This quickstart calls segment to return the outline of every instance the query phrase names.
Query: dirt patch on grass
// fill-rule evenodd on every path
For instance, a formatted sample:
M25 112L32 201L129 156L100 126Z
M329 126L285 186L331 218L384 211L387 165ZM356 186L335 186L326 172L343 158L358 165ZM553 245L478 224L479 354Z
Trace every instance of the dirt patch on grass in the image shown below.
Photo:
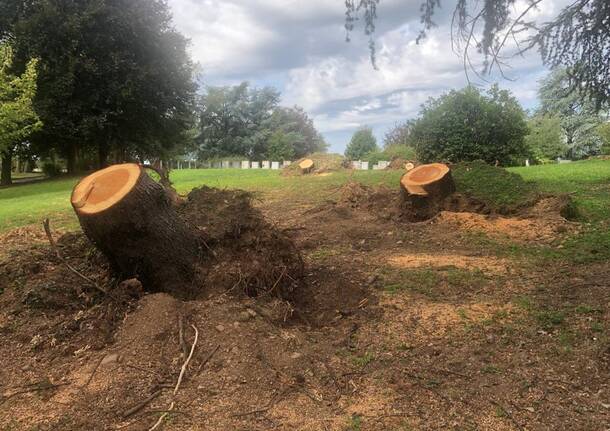
M454 254L450 255L444 254L403 254L396 256L391 256L387 259L390 265L402 268L445 267L453 267L467 269L477 269L491 273L506 273L508 264L506 260L500 259L493 257L481 257L458 255Z
M445 226L449 229L457 229L462 231L483 233L492 238L523 242L551 243L563 237L569 232L575 232L580 226L572 223L559 216L552 214L534 218L510 218L498 216L492 216L463 212L459 213L444 211L435 218L434 223Z

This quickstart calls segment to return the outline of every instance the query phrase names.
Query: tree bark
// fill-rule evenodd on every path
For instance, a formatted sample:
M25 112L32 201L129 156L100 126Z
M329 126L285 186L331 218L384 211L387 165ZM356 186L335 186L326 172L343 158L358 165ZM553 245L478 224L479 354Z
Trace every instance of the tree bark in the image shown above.
M446 198L455 191L455 186L449 169L446 165L435 163L436 164L422 165L409 171L402 176L400 181L401 189L401 210L403 217L410 221L423 221L431 218L437 215L442 209Z
M196 265L200 257L200 244L195 234L178 215L165 188L150 178L141 166L134 164L115 165L84 178L74 189L71 201L84 233L109 260L112 267L122 278L138 278L147 291L163 291L185 297L191 296L198 288L197 282ZM118 191L123 185L120 178L127 171L135 171L135 183L126 194L106 208L95 209L108 204L103 199L114 191L114 196L121 195Z
M1 159L2 159L1 163L0 184L2 186L7 186L12 184L12 151L7 150L0 153Z

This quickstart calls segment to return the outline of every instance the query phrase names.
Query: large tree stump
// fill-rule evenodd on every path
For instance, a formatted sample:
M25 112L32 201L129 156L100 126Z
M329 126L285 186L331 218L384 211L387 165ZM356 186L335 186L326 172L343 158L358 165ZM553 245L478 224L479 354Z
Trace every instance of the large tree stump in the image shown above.
M410 221L421 221L429 219L439 213L443 206L445 199L455 191L455 186L448 166L440 163L432 163L434 164L421 165L407 172L402 176L400 181L401 189L401 195L402 215Z
M161 185L149 177L142 166L135 164L119 164L97 171L81 180L72 191L71 202L84 233L108 259L114 270L124 278L138 277L146 290L162 291L185 295L194 288L195 268L200 252L199 243L194 233L178 215L172 202L171 194Z
M314 166L314 164L313 160L309 159L304 159L298 163L298 165L301 170L301 174L306 174L311 172Z

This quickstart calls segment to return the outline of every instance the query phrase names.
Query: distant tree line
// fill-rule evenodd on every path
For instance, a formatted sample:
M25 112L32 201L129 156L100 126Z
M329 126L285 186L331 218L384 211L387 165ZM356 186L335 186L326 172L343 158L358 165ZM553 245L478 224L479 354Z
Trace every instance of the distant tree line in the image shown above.
M166 0L1 0L0 5L0 42L3 52L10 50L10 60L4 54L0 87L8 88L10 82L20 78L33 83L28 90L29 102L25 103L18 91L0 91L3 110L0 114L0 156L2 160L2 184L10 184L12 159L63 161L69 173L101 167L113 162L167 159L187 154L211 157L231 155L254 158L298 157L308 152L325 148L324 142L303 110L299 108L283 108L279 106L279 93L272 89L251 89L246 83L233 87L208 88L201 97L197 92L196 69L187 52L188 41L173 27L171 14ZM23 125L19 133L10 132L3 125ZM19 107L29 106L33 116Z
M287 108L279 106L280 93L269 86L261 89L252 88L245 82L239 85L227 87L208 87L201 99L201 109L199 113L199 133L195 140L199 158L206 159L239 157L254 160L283 160L300 158L307 154L326 150L327 144L314 127L313 122L300 107Z
M607 111L598 110L594 101L583 96L571 89L565 69L555 69L540 83L539 96L540 106L529 115L511 94L495 85L485 92L471 85L459 90L453 90L437 98L431 98L422 107L417 117L397 124L386 133L383 149L379 149L370 129L364 128L355 132L346 152L347 158L374 161L396 157L409 159L415 157L422 162L442 161L451 162L482 160L492 164L510 165L523 163L525 159L535 162L542 163L559 158L578 159L601 154L610 154L610 120Z

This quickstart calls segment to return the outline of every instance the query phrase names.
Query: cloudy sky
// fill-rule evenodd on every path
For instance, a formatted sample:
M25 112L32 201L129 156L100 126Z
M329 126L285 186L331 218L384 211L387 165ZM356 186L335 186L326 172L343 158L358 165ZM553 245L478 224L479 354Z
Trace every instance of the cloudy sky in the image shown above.
M176 27L191 40L191 55L202 69L202 80L205 85L227 85L247 81L256 86L272 85L282 91L282 104L287 106L298 105L304 107L331 146L331 151L342 153L354 130L364 125L371 126L380 143L386 130L396 122L415 116L421 104L429 97L435 97L450 89L463 87L467 83L461 59L451 51L449 23L452 2L443 2L447 7L434 18L439 25L424 42L417 45L414 40L420 28L419 7L421 0L381 0L375 37L378 53L378 71L371 66L367 47L368 39L357 26L350 43L345 43L344 16L344 0L169 0ZM536 54L532 53L525 58L516 58L511 63L512 69L506 72L514 81L493 78L503 87L511 89L525 108L535 107L537 82L547 73ZM532 11L528 17L542 21L556 15L566 0L544 0L541 4L542 9ZM525 5L525 0L518 0L514 12L519 13Z

